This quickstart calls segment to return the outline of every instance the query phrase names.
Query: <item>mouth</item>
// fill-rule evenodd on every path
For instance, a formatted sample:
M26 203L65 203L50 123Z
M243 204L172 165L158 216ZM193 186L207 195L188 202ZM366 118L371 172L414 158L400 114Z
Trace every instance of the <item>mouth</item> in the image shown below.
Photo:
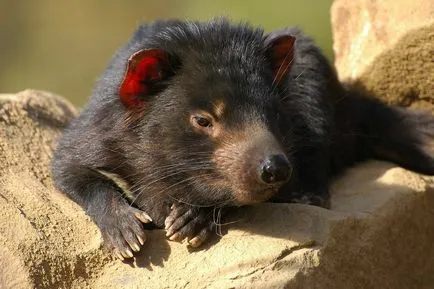
M266 202L271 198L278 192L278 188L274 187L270 187L260 190L238 190L235 192L235 198L239 206L240 205L252 205Z

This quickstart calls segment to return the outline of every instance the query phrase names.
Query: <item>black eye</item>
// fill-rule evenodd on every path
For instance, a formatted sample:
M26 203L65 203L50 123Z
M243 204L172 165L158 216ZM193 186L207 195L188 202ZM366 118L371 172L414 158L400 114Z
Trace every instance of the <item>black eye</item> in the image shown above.
M198 126L208 128L212 127L211 121L203 117L197 116L193 117L193 118L195 122Z

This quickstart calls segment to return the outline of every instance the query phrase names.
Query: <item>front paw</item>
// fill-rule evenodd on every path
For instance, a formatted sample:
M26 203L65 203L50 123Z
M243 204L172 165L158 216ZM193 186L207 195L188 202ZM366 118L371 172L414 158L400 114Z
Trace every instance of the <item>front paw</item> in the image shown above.
M152 221L150 217L144 212L131 206L121 199L113 202L109 211L101 217L98 223L103 237L105 246L117 257L122 260L133 257L133 252L139 252L146 239L145 231L142 223L148 223Z
M173 204L169 215L165 221L166 236L172 241L178 241L180 242L187 238L189 246L196 248L198 247L208 239L215 227L214 216L215 210L214 208L194 207L181 203Z

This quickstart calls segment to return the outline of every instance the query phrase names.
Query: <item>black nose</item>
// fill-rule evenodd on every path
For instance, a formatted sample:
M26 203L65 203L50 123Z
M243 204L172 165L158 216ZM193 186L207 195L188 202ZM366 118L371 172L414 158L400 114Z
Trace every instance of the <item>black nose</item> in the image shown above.
M288 161L284 155L271 155L262 162L259 167L259 174L261 181L267 184L271 184L276 183L283 182L288 180L291 174L291 168Z

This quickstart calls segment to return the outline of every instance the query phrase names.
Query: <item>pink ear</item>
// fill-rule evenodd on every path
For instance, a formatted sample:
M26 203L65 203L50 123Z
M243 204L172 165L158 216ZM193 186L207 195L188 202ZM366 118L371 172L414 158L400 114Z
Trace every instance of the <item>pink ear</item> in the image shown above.
M293 49L295 37L288 35L284 35L274 39L268 44L267 51L267 55L270 59L272 63L273 67L274 78L273 83L280 83L288 73L294 56Z
M168 57L167 53L160 49L143 49L130 56L126 72L120 87L119 92L120 99L125 106L129 108L139 108L143 107L144 103L143 97L148 95L152 89L152 85L159 81L164 80L167 68L168 61Z

